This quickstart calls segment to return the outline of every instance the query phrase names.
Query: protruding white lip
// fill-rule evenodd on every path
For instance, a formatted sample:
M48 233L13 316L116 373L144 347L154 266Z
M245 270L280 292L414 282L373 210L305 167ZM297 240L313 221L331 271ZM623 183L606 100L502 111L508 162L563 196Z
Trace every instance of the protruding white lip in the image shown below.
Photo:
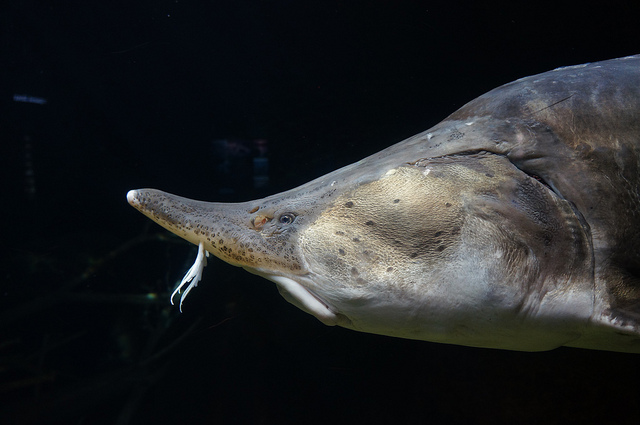
M315 295L301 284L290 278L275 275L261 274L263 277L276 283L281 294L286 300L304 311L312 315L325 324L330 326L334 326L338 324L338 316L330 309L328 305L323 302Z

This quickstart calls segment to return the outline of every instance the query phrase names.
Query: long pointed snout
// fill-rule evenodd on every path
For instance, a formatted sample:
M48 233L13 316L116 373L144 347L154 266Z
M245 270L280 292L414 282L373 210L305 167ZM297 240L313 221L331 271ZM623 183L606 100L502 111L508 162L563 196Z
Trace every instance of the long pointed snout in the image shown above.
M198 201L154 189L140 189L128 191L127 196L128 203L155 222L171 232L196 245L203 244L205 249L225 261L234 265L243 266L251 265L246 257L243 240L249 240L256 237L256 232L249 228L250 216L246 203L218 203Z
M198 201L182 197L154 189L130 190L127 194L128 203L155 222L171 232L196 245L203 244L205 250L228 263L261 271L273 272L285 270L292 271L301 270L300 261L293 253L294 247L288 243L286 234L279 229L273 229L273 214L261 207L263 200L240 203L221 203Z
M204 212L212 210L212 203L197 201L153 189L139 189L128 191L127 198L129 204L161 226L190 242L198 245L203 239L207 232L214 230L214 218Z

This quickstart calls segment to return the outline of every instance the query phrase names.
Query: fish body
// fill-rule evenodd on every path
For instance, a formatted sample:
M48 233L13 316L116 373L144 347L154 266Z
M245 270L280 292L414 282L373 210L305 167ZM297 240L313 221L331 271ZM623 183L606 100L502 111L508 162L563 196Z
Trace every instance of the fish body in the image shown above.
M131 190L127 196L129 203L163 227L200 247L198 260L189 275L196 283L207 253L273 281L287 300L325 323L371 333L453 344L538 352L564 346L640 353L640 55L606 61L562 68L507 83L470 102L432 128L370 156L289 191L244 203L217 203L192 200L152 189Z

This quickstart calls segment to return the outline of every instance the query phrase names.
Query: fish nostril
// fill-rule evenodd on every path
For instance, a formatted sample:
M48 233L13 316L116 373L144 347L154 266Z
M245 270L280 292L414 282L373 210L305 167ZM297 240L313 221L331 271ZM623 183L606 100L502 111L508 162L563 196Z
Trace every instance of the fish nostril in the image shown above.
M257 229L259 229L263 227L265 223L267 223L270 219L270 218L264 215L258 215L252 220L253 226Z

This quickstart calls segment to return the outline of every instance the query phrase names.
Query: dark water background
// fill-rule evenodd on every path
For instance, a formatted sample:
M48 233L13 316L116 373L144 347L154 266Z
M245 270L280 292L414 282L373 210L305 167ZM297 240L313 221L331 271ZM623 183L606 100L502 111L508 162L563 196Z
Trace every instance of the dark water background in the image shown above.
M0 424L495 424L640 423L640 356L574 349L527 353L468 348L397 339L326 327L282 300L271 283L213 259L201 284L188 298L182 314L168 304L168 295L194 259L196 248L172 237L127 205L124 194L131 188L154 187L196 199L229 201L250 199L289 189L428 128L473 98L505 82L558 67L640 53L640 2L576 4L566 9L538 7L535 2L321 1L16 1L0 7L0 155L2 228L0 266Z

